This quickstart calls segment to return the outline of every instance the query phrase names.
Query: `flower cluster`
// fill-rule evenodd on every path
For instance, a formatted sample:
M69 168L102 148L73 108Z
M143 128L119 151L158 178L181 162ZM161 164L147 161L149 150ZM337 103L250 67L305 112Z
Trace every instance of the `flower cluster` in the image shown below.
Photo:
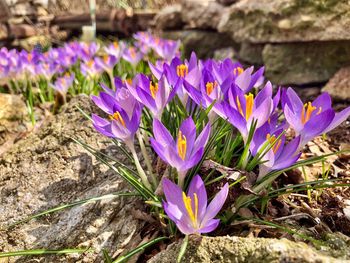
M219 61L211 59L205 61L199 60L193 52L189 60L182 60L174 54L174 43L164 42L162 51L155 49L158 54L163 54L164 60L148 64L153 75L137 74L132 80L115 77L113 90L103 85L104 92L92 97L93 101L107 114L108 118L92 115L93 125L100 133L124 142L132 152L135 134L141 134L144 141L150 145L158 157L176 171L177 183L166 178L162 178L162 186L166 200L163 204L164 209L169 218L174 222L182 233L187 234L212 232L218 225L220 220L213 218L218 214L228 195L229 187L226 183L208 205L205 184L197 172L196 166L200 165L203 158L210 158L218 162L221 156L227 154L227 147L219 148L223 144L231 144L232 140L225 140L235 135L243 147L236 147L239 157L237 163L232 159L229 163L230 166L245 170L259 172L257 183L272 171L280 170L291 166L299 159L303 146L315 137L331 130L349 117L350 107L336 114L332 108L330 96L325 92L311 102L303 103L292 88L284 89L279 88L274 93L272 84L264 79L264 67L255 71L253 67L244 68L241 64L230 59ZM148 47L159 40L148 35L138 34L136 38ZM151 166L148 175L144 171L140 176L143 182L148 182L148 177L154 170ZM154 185L146 183L150 190L154 190L159 185L156 179ZM218 143L208 143L214 135ZM129 50L126 54L132 56L133 50ZM285 133L292 129L294 133ZM220 133L227 126L226 132Z
M35 82L43 79L49 82L54 81L53 85L48 85L52 88L64 95L72 85L75 78L82 74L85 78L97 80L103 72L107 72L112 78L114 68L122 60L128 61L135 67L142 60L147 59L151 51L164 60L168 60L179 54L180 42L153 37L152 35L146 32L140 32L135 35L134 46L130 46L125 42L114 42L104 47L97 43L72 42L64 44L62 47L52 48L44 53L37 49L30 52L24 50L18 51L15 49L9 50L5 48L0 48L0 78L17 83L23 81L30 81Z

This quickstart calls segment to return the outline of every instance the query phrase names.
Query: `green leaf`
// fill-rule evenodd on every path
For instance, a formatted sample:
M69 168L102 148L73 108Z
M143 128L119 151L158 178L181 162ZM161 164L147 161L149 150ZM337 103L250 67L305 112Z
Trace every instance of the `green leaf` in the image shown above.
M24 219L16 222L8 226L8 228L11 228L17 225L28 222L32 220L40 217L46 215L63 210L69 208L76 206L98 201L107 199L111 199L116 197L125 196L138 196L140 195L136 193L126 192L116 192L108 194L97 197L88 198L83 200L76 201L72 203L66 204L49 209L39 213L35 214Z
M108 252L104 249L102 249L102 253L104 258L105 263L113 263L113 259L109 256Z
M26 250L10 252L0 252L0 258L10 257L21 256L40 256L56 254L57 255L64 254L81 253L93 251L93 249L81 248L78 248L74 249L66 249L56 250L42 249Z
M186 235L185 238L184 238L181 246L180 249L177 259L177 263L180 263L181 262L184 255L186 251L188 244L188 235Z
M132 250L125 255L119 257L112 263L119 263L124 262L136 254L140 252L141 252L148 247L149 247L159 242L170 238L166 237L159 237L157 238L139 246L136 248Z

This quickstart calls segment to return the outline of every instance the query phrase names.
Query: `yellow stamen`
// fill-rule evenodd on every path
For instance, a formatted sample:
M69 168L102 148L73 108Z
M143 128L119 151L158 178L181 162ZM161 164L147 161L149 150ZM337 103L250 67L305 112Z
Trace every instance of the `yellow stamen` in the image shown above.
M238 110L243 117L244 117L244 115L240 101L238 95L236 98L236 102Z
M304 124L310 120L312 112L316 110L316 107L311 105L313 104L311 102L307 102L309 103L304 104L304 106L302 110L301 116L301 120L303 124Z
M136 52L134 48L129 48L130 57L131 56L134 60L136 57Z
M106 54L103 58L104 62L107 63L108 63L109 59L109 56L107 55Z
M192 222L193 226L194 227L196 228L197 227L198 211L198 198L196 193L194 193L194 210L193 212L192 203L192 199L183 192L182 194L185 207L189 217Z
M209 96L211 94L215 87L216 88L218 84L215 80L214 84L213 82L207 82L206 85L206 92Z
M90 68L92 68L94 64L94 60L90 60L87 62L87 66Z
M233 71L234 75L239 75L243 73L244 71L245 70L241 67L237 67L236 69L235 67Z
M117 110L114 114L109 116L109 117L111 120L115 120L123 126L126 127L125 123L121 115Z
M251 115L252 115L254 102L254 98L253 94L249 93L248 95L245 95L246 103L246 116L245 114L246 120L248 120Z
M119 46L118 42L116 41L114 41L113 44L114 48L118 48Z
M154 100L156 97L156 95L158 91L158 84L157 82L154 86L151 81L150 84L150 88L151 94Z
M273 144L275 145L272 148L273 151L276 155L276 153L280 147L282 142L282 141L280 138L276 143L276 139L275 135L272 135L272 137L269 133L266 135L266 139L270 142L268 143Z
M177 74L179 77L183 77L187 76L188 72L188 67L184 64L180 64L182 65L178 65L177 68Z
M28 61L32 61L33 57L33 56L30 52L27 57L28 59Z
M184 135L183 136L181 131L179 131L177 144L178 152L179 155L182 160L184 160L186 156L187 146L187 140L185 136Z

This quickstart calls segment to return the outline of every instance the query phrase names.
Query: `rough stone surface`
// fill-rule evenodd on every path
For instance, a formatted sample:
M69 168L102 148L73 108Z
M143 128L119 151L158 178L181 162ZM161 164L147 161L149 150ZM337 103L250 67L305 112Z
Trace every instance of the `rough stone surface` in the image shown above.
M275 44L269 44L264 47L263 54L263 61L265 65L266 75L267 79L271 80L274 84L297 84L297 85L326 82L328 80L342 67L346 65L350 60L350 46L348 42L344 41L340 41L338 42L321 42L299 43Z
M162 37L177 40L179 38L184 46L184 56L189 57L192 51L195 51L197 55L201 58L206 58L214 56L214 50L222 48L231 46L233 42L227 35L219 33L213 31L197 30L184 30L180 31L166 31L162 33Z
M239 0L216 0L217 2L225 6L228 6L238 1Z
M89 121L74 107L78 104L85 112L97 111L92 106L87 96L78 96L62 109L62 113L51 117L39 131L20 141L4 154L0 160L0 251L12 251L37 248L52 249L84 247L92 247L96 252L87 252L82 255L52 256L38 259L27 258L12 259L8 262L102 262L101 253L102 248L107 249L111 255L116 255L138 245L141 240L139 229L143 224L132 216L134 211L141 207L139 201L129 197L118 197L78 206L45 216L17 226L12 229L6 228L9 224L50 208L75 201L120 191L125 191L129 188L118 176L97 161L80 146L71 140L78 137L94 148L102 149L106 154L110 154L127 164L126 157L111 146L109 140L94 131Z
M154 24L157 29L167 30L172 29L178 29L182 28L183 24L183 23L181 15L182 7L180 4L175 4L177 5L172 5L164 7L155 17L154 20Z
M345 67L341 69L329 80L329 81L323 89L322 91L327 92L335 99L337 100L341 100L350 101L350 67Z
M336 259L323 253L309 247L303 243L298 243L283 239L278 240L276 239L252 238L230 237L191 237L186 251L181 262L201 263L218 262L242 262L277 263L281 262L298 263L311 263L350 262L349 260L343 259ZM181 244L177 243L171 245L164 251L163 251L147 262L149 263L175 263Z
M254 44L247 42L243 42L240 46L239 52L238 53L238 57L240 61L245 62L251 65L262 65L263 63L262 54L264 46L265 45L259 44Z
M184 0L182 4L182 19L186 24L186 26L190 28L203 29L212 29L216 30L221 18L223 14L228 9L218 3L214 1L202 1Z
M281 0L277 1L265 0L242 0L231 6L229 10L222 18L218 26L219 32L227 32L237 41L249 41L253 43L268 43L321 41L350 40L350 31L348 30L350 23L350 6L348 0L331 0L327 1L321 0L306 1L302 0Z

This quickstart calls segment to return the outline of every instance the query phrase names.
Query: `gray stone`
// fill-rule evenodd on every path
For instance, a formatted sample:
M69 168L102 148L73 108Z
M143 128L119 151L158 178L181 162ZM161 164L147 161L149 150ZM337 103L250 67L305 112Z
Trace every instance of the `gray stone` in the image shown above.
M183 25L182 17L181 16L182 6L179 4L174 4L176 5L172 5L164 7L155 17L153 22L157 30L158 29L164 30L175 29L181 29Z
M94 248L94 252L87 252L81 255L72 255L48 256L40 259L27 257L11 259L5 262L102 262L101 248L106 249L112 255L116 255L137 246L141 241L139 230L143 224L133 216L133 212L142 207L138 199L126 197L116 197L73 207L19 225L14 228L7 228L8 225L36 213L41 212L53 207L92 197L128 190L126 183L112 171L100 163L77 143L73 142L71 138L77 138L88 143L92 147L103 150L105 154L110 154L124 163L128 163L127 158L111 145L108 139L95 131L90 122L77 109L78 104L88 114L97 111L87 96L78 96L62 109L62 113L55 116L50 117L40 130L19 142L3 155L0 162L0 251L15 251L27 249L50 249L86 247Z
M243 42L240 46L239 52L238 53L238 57L240 61L245 62L252 65L262 65L263 63L262 54L264 46L263 44L254 44L247 42Z
M350 5L348 0L315 0L311 1L299 0L281 0L277 1L265 0L242 0L231 6L228 11L222 18L218 27L219 31L229 33L236 42L247 41L254 43L270 43L293 42L299 41L303 42L316 41L350 40L350 33L349 29L350 23Z
M299 263L314 263L349 262L344 254L343 259L337 259L314 249L301 242L293 242L286 239L253 238L231 237L200 237L190 236L188 247L181 262L185 263L232 262L237 263L241 262L278 263L282 262ZM150 260L147 263L175 263L181 244L182 243L174 243Z
M184 0L182 4L182 19L186 24L187 28L204 29L212 29L216 30L221 18L223 14L228 9L218 3L214 1L204 1Z
M299 85L325 82L331 78L339 69L347 64L350 60L350 46L348 42L344 41L340 41L338 42L321 42L299 43L275 44L269 44L264 47L263 54L263 61L265 65L266 75L267 79L271 80L274 84L295 84Z
M335 99L337 100L350 101L350 67L345 67L341 69L329 80L329 81L323 89L322 91L327 92Z
M231 47L225 47L227 48L222 48L215 50L213 58L217 60L223 60L227 58L234 59L236 56L236 51Z
M219 49L224 47L228 47L233 45L233 41L225 34L218 33L213 31L197 30L183 30L179 31L166 31L162 33L162 37L176 40L180 39L184 47L184 56L189 57L192 51L195 51L199 58L208 58L213 56L216 49Z

